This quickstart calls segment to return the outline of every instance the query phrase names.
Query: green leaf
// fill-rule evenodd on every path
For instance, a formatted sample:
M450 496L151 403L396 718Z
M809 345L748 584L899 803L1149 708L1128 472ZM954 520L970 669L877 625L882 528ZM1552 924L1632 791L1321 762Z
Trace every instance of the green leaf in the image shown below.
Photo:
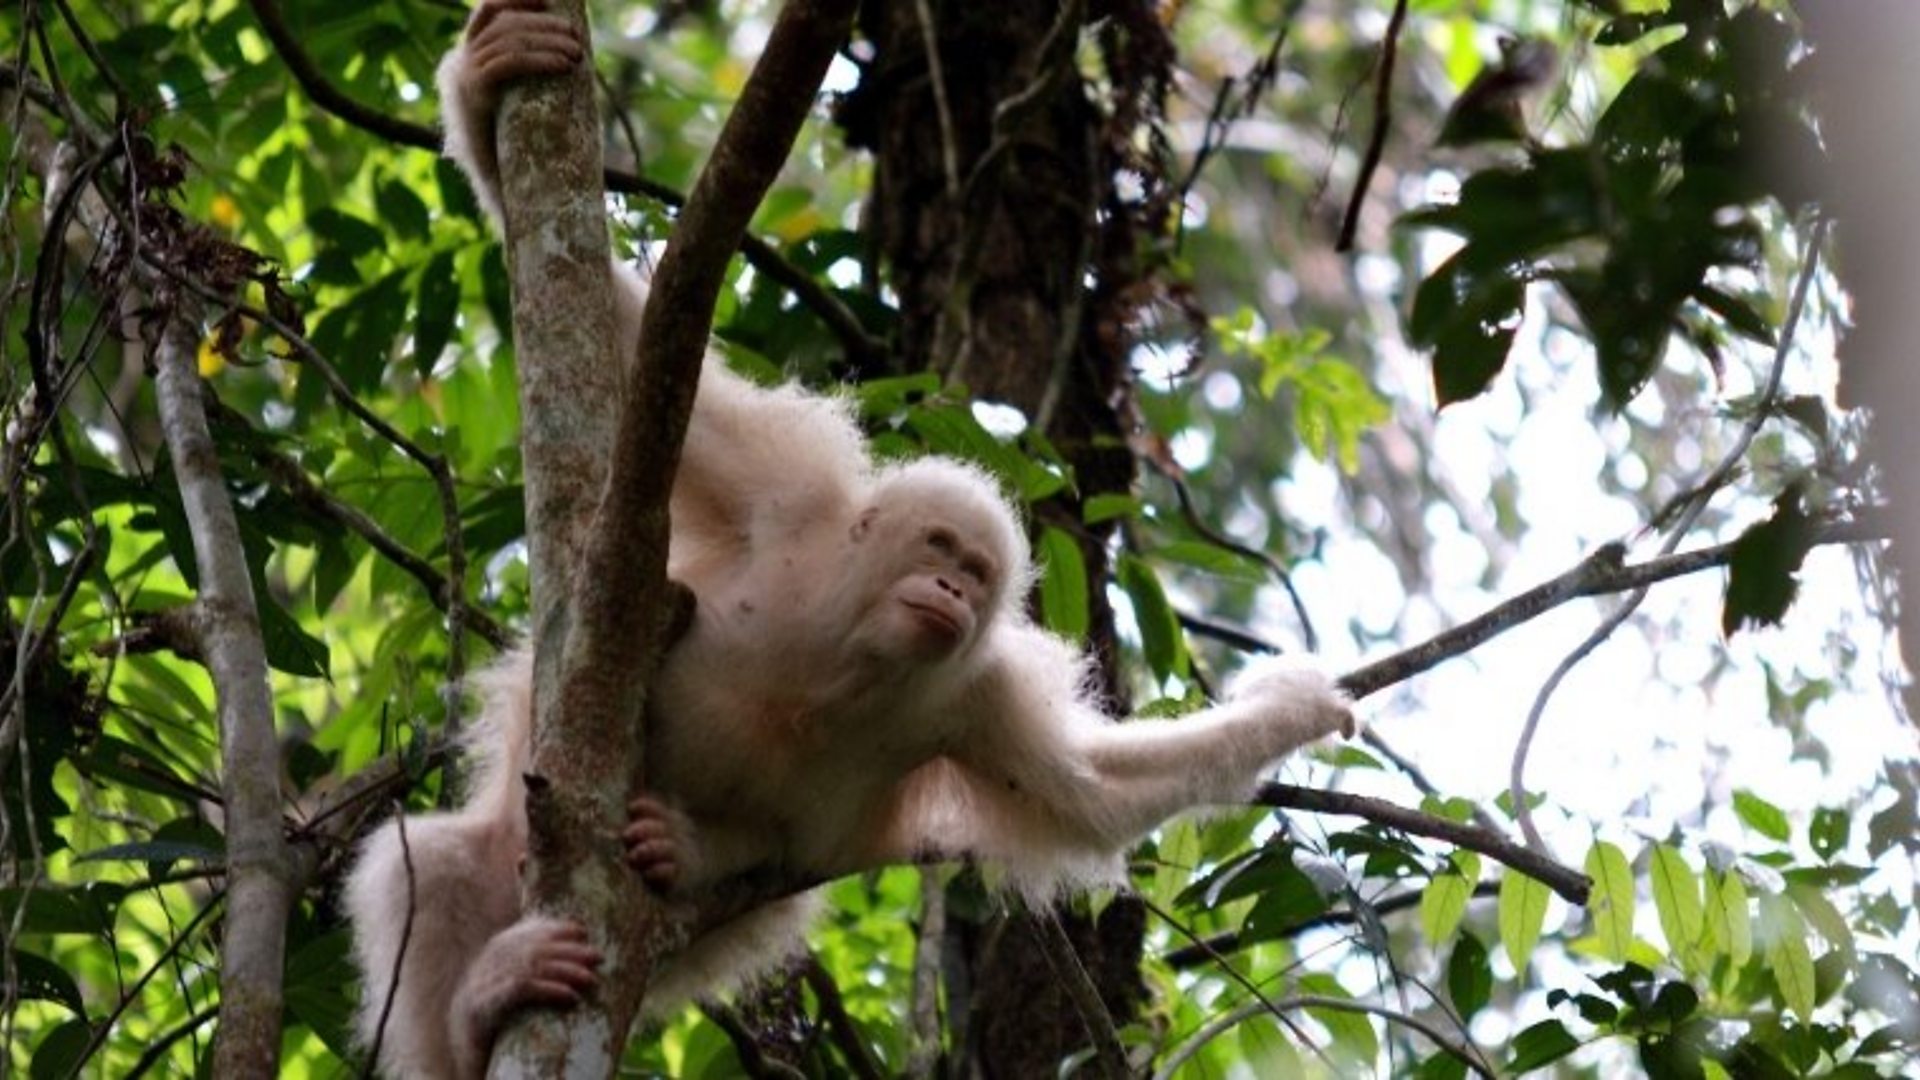
M1137 517L1143 511L1143 503L1135 496L1123 494L1098 494L1087 499L1082 511L1082 519L1085 524L1094 525L1117 519Z
M55 1027L35 1048L29 1072L30 1080L52 1080L76 1076L85 1062L84 1056L91 1041L92 1033L89 1023L83 1018L73 1018Z
M62 966L44 957L22 950L15 950L11 956L18 985L20 999L58 1002L80 1017L86 1016L84 1000L79 987L69 972Z
M1282 1031L1278 1022L1271 1015L1263 1013L1249 1018L1240 1025L1236 1034L1244 1064L1252 1070L1253 1075L1264 1077L1299 1077L1305 1075L1303 1063L1290 1038Z
M1746 889L1743 881L1736 872L1708 872L1705 878L1706 899L1704 915L1707 934L1720 954L1725 956L1734 970L1743 967L1752 954L1752 928Z
M1795 884L1788 887L1786 894L1810 924L1833 948L1851 961L1856 953L1854 935L1845 917L1826 895L1818 889L1810 886Z
M460 292L451 253L440 253L422 271L416 294L417 317L414 329L414 362L416 374L423 379L429 376L436 361L450 340L458 311Z
M109 845L78 856L77 862L149 862L167 864L177 861L187 861L218 865L224 860L224 852L198 844L177 842L137 842Z
M1816 981L1813 960L1806 941L1806 928L1796 907L1786 897L1769 895L1760 898L1760 917L1765 959L1768 971L1785 1004L1804 1021L1809 1021L1816 1002Z
M1041 570L1040 605L1044 625L1055 633L1075 642L1084 641L1090 624L1087 571L1079 545L1070 534L1054 526L1047 526L1041 533L1038 553Z
M1503 368L1521 320L1526 286L1507 267L1477 268L1466 259L1464 251L1440 267L1418 286L1408 331L1414 345L1434 349L1432 364L1435 390L1440 408L1481 394Z
M1469 1019L1488 1003L1491 997L1493 977L1487 948L1471 932L1460 934L1449 959L1447 971L1447 986L1450 999L1463 1020Z
M1379 1057L1379 1041L1372 1022L1366 1015L1347 1010L1309 1007L1307 1013L1329 1030L1334 1048L1343 1059L1370 1065ZM1298 978L1302 992L1330 998L1351 999L1352 995L1337 979L1326 973L1307 973Z
M1625 961L1633 942L1633 919L1636 896L1630 865L1621 849L1611 843L1596 841L1590 849L1585 862L1585 872L1594 883L1587 907L1603 956L1617 963Z
M1816 855L1823 860L1829 860L1845 848L1850 838L1851 822L1850 812L1844 809L1822 807L1815 811L1809 826L1809 842Z
M419 240L428 236L430 229L429 211L425 204L409 186L401 182L391 180L377 186L375 193L375 204L381 220L404 238Z
M1498 921L1501 940L1516 971L1524 972L1540 934L1548 904L1549 891L1545 885L1510 868L1502 877L1498 905Z
M1735 790L1733 798L1734 809L1742 822L1769 839L1783 843L1789 840L1791 833L1790 824L1784 812L1772 804L1746 790Z
M1243 941L1263 941L1281 936L1308 920L1317 917L1328 909L1328 900L1307 875L1292 864L1289 858L1279 879L1263 891L1242 922L1240 933Z
M1451 855L1449 869L1435 875L1424 892L1420 904L1420 920L1423 931L1430 945L1437 950L1451 938L1464 916L1479 875L1480 859L1475 853L1462 851Z
M1152 569L1138 557L1122 553L1117 567L1119 584L1130 599L1141 634L1143 652L1157 679L1164 680L1170 676L1186 674L1188 657L1178 620Z
M334 207L326 206L307 214L306 225L316 239L322 252L334 252L350 259L385 248L386 236L376 227L362 219L350 215Z
M1546 1065L1573 1052L1580 1044L1559 1020L1546 1020L1524 1030L1513 1040L1514 1055L1503 1071L1517 1075Z
M1772 328L1747 300L1732 295L1709 285L1703 285L1694 292L1695 299L1724 320L1735 332L1770 348L1774 343Z
M262 582L255 585L259 605L259 614L264 648L269 667L294 675L322 678L327 677L330 663L330 650L324 642L305 631L294 618L276 603Z
M1655 844L1652 849L1650 876L1653 896L1670 954L1687 971L1699 971L1697 960L1698 948L1702 941L1705 924L1700 883L1681 855L1667 844Z
M1813 521L1804 506L1797 485L1782 493L1776 500L1772 517L1751 527L1733 542L1721 626L1727 636L1746 626L1779 625L1799 590L1796 575L1813 543Z

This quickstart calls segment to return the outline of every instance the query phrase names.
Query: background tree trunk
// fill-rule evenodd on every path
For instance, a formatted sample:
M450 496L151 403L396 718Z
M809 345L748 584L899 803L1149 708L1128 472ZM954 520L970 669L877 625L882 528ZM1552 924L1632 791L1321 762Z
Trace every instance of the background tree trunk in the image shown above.
M900 301L902 368L935 371L984 399L1019 408L1073 466L1078 488L1035 507L1037 523L1060 527L1078 540L1089 582L1090 640L1109 707L1124 712L1127 697L1118 679L1113 617L1104 589L1110 528L1083 525L1084 499L1131 488L1135 466L1125 443L1126 361L1134 341L1129 308L1136 283L1152 269L1136 252L1133 230L1162 204L1117 205L1114 170L1124 164L1113 149L1157 101L1165 70L1158 67L1173 55L1149 4L1104 4L1103 52L1114 74L1130 69L1138 78L1097 108L1076 59L1087 10L1079 4L893 2L865 4L862 30L875 47L875 57L841 115L851 142L871 148L876 160L872 232ZM950 951L966 970L947 969L950 1009L968 1055L983 1076L1041 1076L1088 1043L1087 1030L1044 955L1032 916L1019 916L1003 925L949 918ZM1121 897L1095 920L1061 908L1062 924L1117 1024L1133 1016L1146 995L1138 973L1146 916L1138 901ZM1150 172L1141 183L1151 197L1160 181Z

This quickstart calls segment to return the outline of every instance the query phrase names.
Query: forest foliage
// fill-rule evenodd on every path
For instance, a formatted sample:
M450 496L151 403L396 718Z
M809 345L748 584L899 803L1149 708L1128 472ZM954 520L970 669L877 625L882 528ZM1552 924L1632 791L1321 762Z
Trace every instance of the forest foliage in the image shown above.
M1201 0L1076 5L1075 48L1022 54L1082 88L1106 167L1085 250L1054 252L1076 289L1073 362L1118 356L1110 390L1059 406L1113 412L1118 427L1091 437L1052 410L983 396L912 348L916 310L877 238L886 207L924 194L877 185L873 148L852 135L896 71L856 34L721 292L715 347L740 371L848 389L879 453L964 456L998 475L1033 520L1039 617L1119 661L1114 692L1170 717L1197 706L1246 652L1312 648L1340 661L1372 733L1295 761L1247 807L1167 827L1134 854L1134 895L1082 897L1071 910L1089 926L1141 902L1147 926L1116 974L1076 938L1107 995L1104 1025L1052 1000L1082 1042L1056 1068L1095 1072L1088 1039L1116 1038L1143 1075L1650 1075L1662 1077L1893 1076L1920 1054L1920 769L1902 699L1881 476L1866 448L1868 418L1834 400L1850 269L1830 234L1817 65L1794 6L1757 0ZM433 69L466 17L448 0L22 0L0 24L0 409L6 520L0 543L0 889L6 1065L36 1077L208 1072L221 1030L236 759L224 759L194 477L214 476L233 506L271 692L273 830L287 843L281 1070L345 1076L361 1066L347 1026L357 992L336 892L353 839L398 806L427 810L449 796L464 677L526 627L530 605L509 282L500 246L461 176L435 153ZM989 961L930 999L918 980L944 926L997 927L1000 900L963 868L901 868L836 882L806 970L757 996L696 1010L632 1041L627 1064L640 1075L885 1075L979 1064ZM592 4L615 192L608 200L617 254L654 260L753 62L773 4ZM1719 721L1721 693L1783 749L1778 767L1749 774L1702 750L1697 793L1654 790L1675 744L1622 745L1598 788L1647 794L1626 817L1582 815L1577 797L1521 783L1530 742L1567 738L1570 724L1649 707L1637 686L1548 711L1554 685L1617 629L1652 654L1683 644L1712 658L1671 692L1676 723ZM217 460L177 461L152 373L184 325ZM1565 607L1580 629L1483 671L1475 710L1511 716L1502 736L1425 686ZM1599 489L1620 514L1567 523L1534 514L1539 485ZM1720 609L1636 615L1645 598L1711 576ZM1421 726L1443 725L1465 754L1395 749ZM1140 91L1141 42L1164 43L1161 95ZM1527 417L1561 417L1554 453L1516 435ZM919 4L949 30L970 20L959 3ZM1465 542L1474 572L1444 565Z

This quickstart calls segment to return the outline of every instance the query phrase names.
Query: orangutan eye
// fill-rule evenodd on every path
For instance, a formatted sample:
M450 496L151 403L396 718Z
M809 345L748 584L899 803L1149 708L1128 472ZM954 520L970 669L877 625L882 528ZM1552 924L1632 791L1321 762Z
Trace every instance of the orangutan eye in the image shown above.
M927 531L925 542L928 548L937 553L944 556L951 556L956 553L958 546L957 536L949 530L937 528Z

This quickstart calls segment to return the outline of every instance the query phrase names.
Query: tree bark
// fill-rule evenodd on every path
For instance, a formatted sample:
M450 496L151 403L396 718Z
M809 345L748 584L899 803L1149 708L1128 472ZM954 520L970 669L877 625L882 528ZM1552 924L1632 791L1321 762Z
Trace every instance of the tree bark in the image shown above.
M1119 410L1132 335L1123 307L1136 270L1127 212L1113 212L1115 157L1104 124L1128 122L1096 109L1076 59L1084 12L1078 4L964 3L868 3L862 21L876 56L842 114L851 141L876 153L874 233L900 303L902 351L907 369L933 369L982 398L1018 407L1074 466L1077 491L1034 508L1040 522L1060 526L1078 540L1088 573L1092 648L1110 708L1126 707L1115 662L1113 615L1104 592L1110 527L1086 527L1079 510L1090 495L1128 490L1135 475ZM1038 947L1040 928L1023 915L1002 926L950 919L950 931L969 970L948 973L957 1009L971 1001L971 1016L960 1017L972 1063L985 1076L1044 1075L1088 1043L1088 1031ZM1095 919L1060 910L1061 923L1116 1024L1133 1016L1146 995L1138 974L1145 920L1138 902L1122 897ZM1102 5L1109 21L1159 28L1146 7L1124 3Z
M524 894L529 908L586 912L605 960L600 991L581 1009L523 1014L501 1034L490 1076L611 1076L643 997L652 959L686 929L668 925L660 905L622 864L614 844L627 798L639 776L646 684L665 649L680 599L667 583L668 500L725 269L753 214L782 166L852 18L854 0L788 0L684 210L653 280L642 320L641 343L617 397L598 386L589 367L617 374L627 359L611 354L611 297L590 69L583 66L565 86L528 86L535 103L517 112L512 94L503 107L499 138L522 383L530 536L535 536L536 660L535 750L528 797L530 860ZM591 415L593 402L620 401L618 415Z
M296 877L281 830L279 749L258 611L240 533L208 425L197 364L198 339L194 324L177 311L166 321L157 353L157 405L193 541L198 583L195 612L200 647L215 682L222 761L227 883L220 985L221 1020L214 1046L214 1074L227 1077L274 1076L279 1062L286 923L297 891Z
M580 917L607 958L605 977L644 983L645 961L622 947L616 917L634 899L622 891L630 883L610 845L591 842L616 831L637 739L616 720L597 730L575 701L562 708L561 664L573 614L569 601L614 442L622 360L614 349L609 245L601 185L602 163L591 67L585 63L564 77L525 81L506 91L497 124L506 252L513 292L513 334L518 368L535 656L534 752L529 783L529 861L523 884L524 907ZM496 1041L490 1076L611 1076L626 1033L598 995L577 1009L524 1011L511 1019ZM585 28L582 0L565 0L551 8Z

